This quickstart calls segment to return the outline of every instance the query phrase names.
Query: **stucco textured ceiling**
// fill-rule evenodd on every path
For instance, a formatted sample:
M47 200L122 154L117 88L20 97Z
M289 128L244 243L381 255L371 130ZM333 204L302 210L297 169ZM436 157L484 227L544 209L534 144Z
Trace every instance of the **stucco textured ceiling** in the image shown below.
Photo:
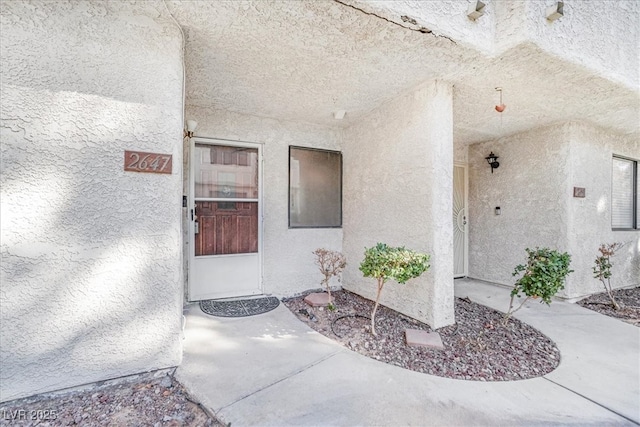
M187 104L295 121L315 123L334 127L349 126L376 107L430 79L446 80L454 85L454 138L459 142L472 143L558 122L571 120L588 121L624 134L639 134L640 98L638 90L599 76L589 69L550 55L532 43L521 43L498 55L490 55L465 43L459 43L448 37L404 27L388 19L337 1L264 1L250 2L228 1L211 3L174 0L167 3L170 10L185 31L186 42ZM501 115L492 108L499 101L495 86L502 87L507 110ZM335 120L332 113L337 110L347 110L345 120Z

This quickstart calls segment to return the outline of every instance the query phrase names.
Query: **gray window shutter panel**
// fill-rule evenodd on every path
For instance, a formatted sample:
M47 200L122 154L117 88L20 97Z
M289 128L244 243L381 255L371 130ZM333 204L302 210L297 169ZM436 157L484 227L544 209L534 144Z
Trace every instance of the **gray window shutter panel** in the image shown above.
M634 204L634 161L618 158L613 158L612 169L612 228L633 228Z

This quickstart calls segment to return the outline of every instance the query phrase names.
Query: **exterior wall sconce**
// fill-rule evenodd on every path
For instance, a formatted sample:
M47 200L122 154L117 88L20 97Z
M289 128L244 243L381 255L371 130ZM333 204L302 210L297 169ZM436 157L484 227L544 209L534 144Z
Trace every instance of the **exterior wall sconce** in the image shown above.
M564 2L560 1L555 4L547 8L546 11L545 15L547 20L551 22L555 21L563 16L563 3Z
M491 168L491 173L493 173L493 170L499 167L500 163L496 160L500 157L498 156L497 156L492 152L484 159L487 160L487 161Z
M474 21L476 20L483 15L484 15L485 11L485 3L484 3L480 1L472 1L468 8L467 13L468 18Z
M196 130L197 126L197 121L193 120L187 120L186 125L186 129L185 136L191 138L192 138L195 130Z

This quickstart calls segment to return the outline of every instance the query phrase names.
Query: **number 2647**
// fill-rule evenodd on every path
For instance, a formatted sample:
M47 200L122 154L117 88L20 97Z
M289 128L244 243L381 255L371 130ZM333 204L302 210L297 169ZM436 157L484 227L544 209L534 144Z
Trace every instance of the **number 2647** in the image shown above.
M163 154L137 152L125 151L125 170L128 171L171 174L172 156Z

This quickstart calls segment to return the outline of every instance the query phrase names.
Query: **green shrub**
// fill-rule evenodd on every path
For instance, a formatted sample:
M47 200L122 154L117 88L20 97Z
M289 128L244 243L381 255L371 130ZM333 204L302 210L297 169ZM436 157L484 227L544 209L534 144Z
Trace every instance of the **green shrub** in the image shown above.
M418 277L430 268L429 261L430 258L428 254L414 252L403 247L390 247L382 243L377 243L377 245L371 248L365 248L365 257L359 268L365 277L371 277L377 279L377 293L375 303L371 317L371 329L373 334L377 335L375 328L375 315L379 304L379 300L383 287L387 280L391 279L403 284L409 280Z
M537 248L534 250L527 248L528 259L525 265L517 265L512 275L516 276L523 272L522 277L516 281L514 288L511 292L511 299L509 309L505 315L505 323L511 315L517 311L523 306L525 302L531 298L540 298L542 303L550 304L553 296L560 290L564 288L566 276L573 271L569 269L571 257L567 252L563 253L547 248ZM517 309L513 310L513 304L515 296L520 297L521 292L527 297L520 305Z

